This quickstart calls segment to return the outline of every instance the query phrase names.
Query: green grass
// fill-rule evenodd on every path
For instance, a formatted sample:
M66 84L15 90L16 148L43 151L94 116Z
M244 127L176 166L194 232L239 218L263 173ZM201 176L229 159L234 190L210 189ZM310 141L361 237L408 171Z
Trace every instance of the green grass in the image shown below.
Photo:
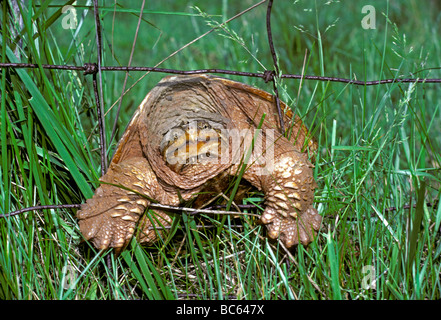
M314 203L324 220L316 240L307 247L299 246L290 252L264 239L264 228L256 225L254 216L234 217L181 214L175 218L172 230L174 237L158 242L155 247L143 248L135 242L119 257L98 255L90 245L82 241L73 209L36 210L0 220L0 298L8 299L229 299L440 299L441 249L441 206L433 206L440 197L441 129L440 90L437 84L392 84L366 87L330 82L278 80L280 97L300 114L320 144L314 172L318 186ZM99 137L91 77L72 71L1 68L0 187L0 214L36 205L82 203L93 194L100 172ZM273 7L272 19L273 37L282 73L300 73L372 80L400 77L441 78L441 41L439 37L440 6L434 1L375 2L377 29L365 30L361 27L363 1L276 1ZM273 69L265 27L266 4L261 6L211 33L174 55L169 55L256 1L212 1L186 1L148 1L144 10L136 44L132 50L141 5L140 1L106 2L107 9L101 11L103 31L103 65L125 65L154 66L168 57L159 67L182 69L220 68L256 72ZM17 33L8 0L1 3L1 62L26 62L40 64L82 64L96 61L95 27L92 10L85 11L86 1L77 1L78 27L72 30L62 28L61 1L30 2L23 10L23 30ZM165 74L132 72L128 75L116 129L116 139L110 140L125 77L124 72L104 72L102 81L109 158L134 111L147 93ZM229 77L272 92L272 84L253 78ZM261 193L250 193L245 200L263 207ZM21 43L13 42L19 33Z

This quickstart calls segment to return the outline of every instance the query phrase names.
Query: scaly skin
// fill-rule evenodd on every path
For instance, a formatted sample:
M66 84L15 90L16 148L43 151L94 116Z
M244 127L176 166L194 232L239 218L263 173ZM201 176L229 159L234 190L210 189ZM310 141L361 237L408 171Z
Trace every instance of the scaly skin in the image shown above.
M266 203L266 208L261 218L262 223L267 225L268 232L268 236L273 239L279 238L284 243L286 247L290 247L300 242L305 245L312 241L314 234L313 230L318 231L321 223L321 216L318 215L316 209L312 207L312 202L315 186L315 182L312 178L312 174L311 165L306 161L302 161L301 156L293 152L283 154L276 162L274 173L266 182L263 188L265 195Z
M272 96L264 91L222 78L199 75L164 78L146 97L136 112L120 142L107 172L101 179L103 183L77 213L81 233L99 249L115 248L116 252L123 250L135 235L140 243L154 243L163 232L163 227L169 226L172 220L166 212L154 209L152 216L145 214L151 200L167 205L178 206L181 200L187 201L196 197L198 193L206 187L221 189L229 175L235 175L244 163L236 161L245 158L251 146L257 148L249 137L257 138L258 128L266 137L264 151L251 153L243 178L265 194L265 210L261 217L261 222L266 225L269 238L280 240L288 247L301 243L306 245L312 241L321 224L321 217L312 206L316 184L313 178L312 166L307 157L307 153L313 154L317 147L298 117L294 118L289 112L284 116L285 126L292 129L289 140L278 131L278 120ZM209 163L202 156L211 156L218 160L223 156L220 142L230 144L227 154L228 161ZM223 129L248 133L240 138L240 145L232 146L232 139L237 137L225 135ZM272 129L277 132L274 136L265 133Z
M80 229L86 239L91 241L97 249L116 248L118 252L127 246L134 234L141 215L146 220L144 213L150 203L150 199L160 199L169 203L177 204L178 200L176 194L163 192L149 164L145 158L135 157L117 164L112 163L108 171L101 179L103 183L95 192L94 196L85 203L77 214ZM139 236L145 242L154 242L158 238L155 229L149 229L153 224L145 222L141 225L147 225ZM172 218L160 211L156 211L157 225L169 226Z

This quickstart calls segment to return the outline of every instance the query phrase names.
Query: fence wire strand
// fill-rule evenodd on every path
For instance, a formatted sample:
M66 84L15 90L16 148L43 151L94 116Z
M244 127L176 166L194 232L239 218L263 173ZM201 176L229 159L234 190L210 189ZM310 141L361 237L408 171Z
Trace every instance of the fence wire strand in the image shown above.
M441 83L441 78L398 78L378 80L363 81L345 78L299 74L285 74L280 72L271 29L271 12L274 0L263 0L251 6L193 40L164 59L154 67L138 66L102 66L102 45L101 28L98 1L93 0L97 51L97 63L87 63L82 66L72 65L61 65L41 64L42 69L83 71L85 75L93 75L93 87L96 104L100 141L101 163L101 175L105 174L107 167L107 146L105 132L103 88L102 83L102 71L138 72L153 72L182 75L211 74L222 74L227 75L260 78L267 82L272 81L274 93L281 128L283 133L284 127L277 85L277 79L290 79L333 82L345 83L349 85L366 86L399 83ZM249 72L211 68L207 69L185 70L162 68L158 67L161 63L208 34L223 26L247 12L259 6L267 1L266 26L268 44L272 58L274 70L267 70L263 72ZM35 210L73 208L80 208L82 204L62 204L60 205L48 205L28 207L5 214L0 214L0 218L4 218ZM158 208L185 211L196 213L204 212L209 213L225 214L225 211L218 211L218 206L208 209L196 209L168 206L157 204L150 204L151 208ZM0 68L39 68L39 64L25 63L0 63ZM255 208L255 205L238 205L238 208L247 209ZM384 211L396 211L396 207L390 207ZM403 209L411 208L406 205ZM238 212L226 212L232 214Z
M173 74L182 75L191 75L208 73L213 74L223 74L228 75L261 78L267 82L271 80L273 71L261 72L249 72L232 70L209 68L205 69L183 70L154 67L126 66L102 66L101 71L146 72L152 72ZM338 77L309 75L303 74L280 74L278 78L285 79L310 80L316 81L337 82L353 85L364 86L370 86L397 83L441 83L441 78L394 78L379 80L358 80ZM57 65L41 64L42 69L61 70L67 70L82 71L86 74L92 74L97 71L97 67L95 63L87 63L83 66L69 65ZM23 63L0 63L0 68L39 68L39 64ZM435 70L440 68L430 68Z
M267 8L266 21L267 34L270 52L271 54L274 66L274 71L266 74L273 77L271 80L273 84L273 88L275 99L276 107L278 114L281 132L285 132L284 123L280 103L279 95L277 85L277 78L279 75L279 70L277 56L275 50L272 36L271 25L271 13L273 2L273 0L269 0ZM266 78L265 81L269 81Z
M97 72L93 74L93 80L98 119L100 139L101 166L101 174L104 175L107 170L107 152L106 154L107 147L105 131L104 110L103 88L102 81L102 48L101 25L100 21L99 14L98 0L94 0L94 12L96 31L97 58ZM98 95L97 83L96 74L98 74L99 84L99 93Z

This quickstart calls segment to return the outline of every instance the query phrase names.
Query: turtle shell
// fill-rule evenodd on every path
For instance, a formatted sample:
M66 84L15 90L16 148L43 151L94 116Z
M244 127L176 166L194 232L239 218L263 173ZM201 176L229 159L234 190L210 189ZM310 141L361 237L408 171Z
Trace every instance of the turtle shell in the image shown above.
M267 206L261 220L268 227L268 235L272 238L279 238L289 247L299 242L309 243L320 226L321 219L312 205L315 186L311 162L307 159L317 150L317 145L298 116L294 116L289 108L281 101L285 132L281 132L274 96L264 91L235 81L208 75L167 76L150 91L137 109L119 143L107 173L100 179L105 183L98 188L93 198L86 202L78 213L81 233L99 248L115 247L119 250L125 247L138 228L138 239L142 242L154 242L159 232L154 230L158 224L167 225L171 220L167 212L156 210L157 219L147 218L143 214L151 201L169 205L178 205L184 200L194 199L203 190L209 189L221 190L225 179L236 174L245 164L243 178L256 188L264 191Z

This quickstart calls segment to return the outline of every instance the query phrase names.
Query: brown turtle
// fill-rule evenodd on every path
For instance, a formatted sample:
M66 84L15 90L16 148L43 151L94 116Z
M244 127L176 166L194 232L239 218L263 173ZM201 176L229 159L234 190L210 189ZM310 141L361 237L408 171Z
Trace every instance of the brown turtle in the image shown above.
M289 109L283 102L285 134L281 134L274 98L271 94L238 82L207 75L170 76L163 79L147 95L135 113L120 141L107 172L101 179L102 183L92 198L82 205L77 214L80 230L86 240L90 240L98 249L115 248L118 253L128 244L134 235L140 243L153 243L173 220L168 213L158 209L146 210L153 201L166 205L176 206L196 198L207 197L207 193L222 192L230 180L241 175L242 179L264 193L266 207L259 221L266 225L269 238L280 239L288 248L298 243L309 244L320 226L321 218L312 206L316 184L313 177L312 165L308 159L308 154L313 154L317 146L298 117L293 118Z

